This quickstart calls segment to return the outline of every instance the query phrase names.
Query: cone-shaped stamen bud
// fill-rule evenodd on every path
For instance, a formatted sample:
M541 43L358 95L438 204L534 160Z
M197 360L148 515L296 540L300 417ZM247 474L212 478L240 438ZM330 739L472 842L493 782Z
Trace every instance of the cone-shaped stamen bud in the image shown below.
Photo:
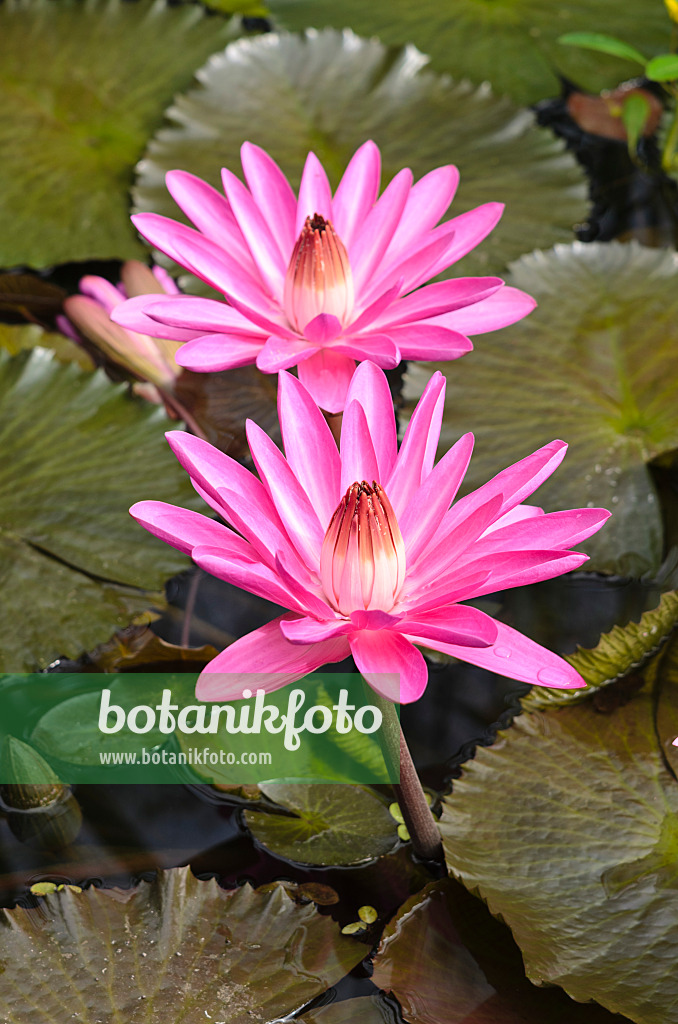
M322 313L333 314L344 325L351 316L354 303L354 293L352 275L347 253L341 239L337 236L331 223L316 213L313 218L307 217L301 233L293 251L287 272L284 294L285 311L292 326L302 333L309 321Z
M403 540L393 509L383 489L375 481L371 487L365 480L351 485L334 513L323 542L320 572L323 589L330 603L343 615L349 616L353 611L371 609L390 611L393 607L403 584L405 573L405 552Z

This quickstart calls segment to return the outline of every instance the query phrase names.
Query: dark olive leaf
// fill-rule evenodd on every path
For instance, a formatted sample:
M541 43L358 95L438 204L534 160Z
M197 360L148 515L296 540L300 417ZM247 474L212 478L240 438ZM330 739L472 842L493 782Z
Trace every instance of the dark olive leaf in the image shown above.
M378 994L335 1002L321 1006L299 1017L300 1024L357 1024L398 1024L398 1019L395 1008L382 995Z
M155 880L130 890L92 888L79 894L67 889L45 896L38 912L20 908L3 912L0 921L0 961L4 969L0 989L0 1011L7 1024L50 1024L71 1019L75 1013L87 1021L123 1021L132 1024L154 1021L180 1021L184 1024L203 1024L207 1019L222 1024L249 1024L253 1020L270 1021L287 1015L335 983L364 957L364 946L342 935L332 919L319 915L314 907L294 904L281 885L269 893L257 893L248 886L227 893L214 881L198 881L187 867L159 873Z
M141 530L128 514L130 504L145 497L196 507L201 504L163 438L164 413L128 395L125 385L113 387L102 372L85 373L72 365L60 365L49 351L37 349L12 358L0 352L0 448L4 454L0 469L0 613L4 621L13 623L3 642L2 667L9 671L34 670L61 654L74 657L151 605L164 580L187 565L185 557Z
M12 356L24 351L39 347L51 350L59 363L76 363L81 369L90 370L94 368L94 363L84 348L65 336L58 333L46 332L39 326L35 324L15 325L0 323L0 349Z
M63 300L66 296L65 290L32 274L16 274L2 273L0 277L0 309L3 313L10 312L20 315L25 319L53 317L60 312Z
M550 134L535 127L532 113L515 108L509 100L493 96L486 86L478 88L421 70L427 59L411 47L394 54L375 41L329 30L302 36L268 34L257 39L239 41L214 57L196 74L201 86L179 97L167 113L174 126L158 131L139 169L134 195L136 209L177 217L177 210L164 185L164 172L179 166L218 186L222 165L240 174L239 148L246 139L265 148L278 162L296 189L308 150L315 149L335 186L353 152L369 137L382 149L384 184L403 166L411 166L416 179L440 164L456 163L461 175L460 189L450 211L456 215L493 199L507 204L503 219L479 251L463 260L464 273L491 273L534 246L571 238L571 225L582 216L585 204L581 170Z
M148 672L159 671L183 671L188 673L200 670L218 654L217 649L210 645L194 648L172 644L159 637L146 623L130 625L118 631L108 640L81 657L80 664L90 672L119 672L144 670Z
M197 6L173 6L147 0L132 3L121 0L8 0L0 5L0 145L4 155L0 168L0 219L3 223L0 263L6 266L22 263L38 266L71 260L144 256L128 217L128 195L132 172L149 134L161 123L163 110L176 91L189 84L194 69L235 34L229 22L208 16Z
M292 812L292 816L249 810L244 812L245 821L257 840L274 854L303 864L344 865L355 864L372 859L389 852L398 844L396 825L387 808L375 794L362 787L337 784L306 784L262 783L259 788L270 800Z
M576 243L523 257L511 266L510 282L536 296L539 307L519 325L477 338L474 356L451 364L412 366L405 386L410 401L420 394L433 369L441 368L449 378L441 442L444 449L469 429L476 433L476 452L464 485L471 489L556 437L571 445L564 462L531 501L550 510L588 506L609 508L614 514L601 531L582 546L591 557L585 568L634 576L657 569L662 559L663 527L649 464L655 457L678 450L678 413L674 383L678 374L678 258L674 253L615 243Z
M601 715L593 700L576 706L520 715L491 748L479 748L445 803L441 825L449 868L472 892L476 892L508 923L523 954L528 977L537 984L559 984L576 1000L592 999L640 1024L674 1024L678 1019L678 981L673 967L678 956L678 784L666 761L666 744L658 736L656 701L669 708L673 720L678 699L675 638L644 671L645 684L631 699Z
M560 45L557 40L564 32L603 31L629 43L650 55L667 49L670 32L664 8L660 2L649 4L639 0L566 0L555 7L551 0L512 0L498 4L495 0L457 0L452 4L431 0L415 4L405 0L270 0L270 8L282 27L298 30L309 26L343 28L347 26L365 36L377 35L390 46L412 43L432 56L434 69L476 82L489 81L497 92L509 95L518 103L531 103L560 92L559 72L589 91L597 92L637 73L637 65L611 56Z

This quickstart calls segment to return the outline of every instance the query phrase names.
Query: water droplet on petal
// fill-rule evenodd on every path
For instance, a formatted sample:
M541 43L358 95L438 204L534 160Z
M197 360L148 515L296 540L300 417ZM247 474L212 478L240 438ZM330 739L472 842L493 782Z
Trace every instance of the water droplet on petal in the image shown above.
M542 685L558 687L566 686L570 681L569 675L563 670L551 668L543 668L538 670L537 675L537 679Z
M510 649L504 647L499 646L493 648L493 652L497 657L504 658L508 658L512 655Z

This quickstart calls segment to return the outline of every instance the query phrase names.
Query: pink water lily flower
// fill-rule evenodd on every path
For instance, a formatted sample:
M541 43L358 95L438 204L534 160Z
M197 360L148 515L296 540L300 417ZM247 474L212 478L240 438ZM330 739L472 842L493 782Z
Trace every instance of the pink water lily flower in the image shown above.
M556 469L567 447L557 440L505 470L476 491L454 502L471 456L473 435L464 435L434 467L446 379L435 373L416 407L398 452L392 402L385 375L368 360L358 367L350 384L339 452L324 417L304 386L289 373L280 374L279 412L286 457L260 428L248 422L248 440L259 478L207 443L183 432L169 432L168 441L205 501L234 529L192 511L155 501L141 501L130 512L152 533L185 552L209 573L286 607L289 611L227 647L205 669L198 680L197 697L206 700L239 699L244 688L273 690L350 655L370 685L388 699L412 702L423 693L427 680L427 666L417 644L530 683L569 689L585 685L579 674L562 659L479 610L459 602L489 593L551 578L581 566L588 556L567 549L595 532L610 515L606 510L587 508L548 514L522 502Z
M385 369L394 367L403 359L454 359L473 349L469 337L514 323L534 308L531 297L493 277L451 279L419 288L476 247L496 224L504 207L493 201L438 225L454 197L459 175L453 165L434 169L415 184L410 169L400 170L379 197L381 169L379 148L369 140L353 156L334 195L319 159L309 152L297 197L277 164L259 147L245 142L240 153L247 187L229 170L222 171L225 196L197 177L177 169L166 174L167 188L196 229L156 214L144 213L132 217L137 228L150 243L224 295L227 303L202 298L138 299L116 309L113 316L119 324L143 333L159 333L184 341L187 329L203 335L185 345L176 360L193 371L222 370L255 363L262 372L273 373L293 366L318 405L329 412L342 411L356 360L369 359Z

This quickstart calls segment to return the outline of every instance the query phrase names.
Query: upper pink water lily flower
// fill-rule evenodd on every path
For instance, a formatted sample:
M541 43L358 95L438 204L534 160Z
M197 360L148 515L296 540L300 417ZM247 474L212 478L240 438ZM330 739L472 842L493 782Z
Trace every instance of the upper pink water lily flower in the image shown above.
M349 388L339 451L323 415L303 385L289 373L280 376L279 411L286 458L258 426L248 422L248 440L260 479L232 459L191 434L169 432L168 441L205 501L234 529L199 514L157 501L141 501L130 512L152 533L189 554L205 571L288 608L289 612L231 644L208 665L198 680L197 697L206 700L240 699L243 688L273 690L351 654L360 672L377 692L394 701L411 702L421 695L427 683L427 665L416 645L432 648L516 679L552 687L575 688L586 684L564 660L479 610L459 602L496 591L552 578L580 566L588 556L567 549L595 532L610 515L606 510L587 508L548 514L522 502L559 466L567 445L555 440L452 505L472 454L472 435L464 435L434 467L446 381L440 373L434 374L417 406L398 452L392 402L385 375L367 360L357 368Z
M252 363L269 374L294 366L318 405L329 412L342 411L356 360L369 359L384 368L393 368L402 359L455 359L473 348L468 337L517 322L534 308L534 299L494 277L453 279L419 288L476 247L496 224L504 207L491 202L436 226L453 199L459 176L454 166L437 167L414 185L410 169L400 170L379 197L381 169L379 148L369 140L354 154L334 194L317 156L308 154L297 198L281 170L265 151L248 142L240 150L247 187L228 169L222 172L225 197L202 180L181 170L170 171L166 178L168 190L198 230L151 212L134 216L134 224L150 243L226 296L227 304L202 298L138 299L115 310L116 322L142 333L157 333L160 324L166 337L185 341L185 330L198 330L203 335L183 347L176 360L193 371L223 370Z
M175 358L180 342L155 336L153 331L140 333L121 326L111 320L111 313L129 298L140 296L153 299L161 295L165 297L179 294L179 290L171 277L163 268L156 266L150 268L135 259L122 264L120 283L116 286L101 276L87 275L79 281L80 294L71 296L64 301L65 317L58 318L60 329L78 342L80 334L88 339L108 357L150 383L154 387L141 392L147 397L160 401L156 388L171 389L180 370ZM196 331L187 333L187 337L196 337Z

